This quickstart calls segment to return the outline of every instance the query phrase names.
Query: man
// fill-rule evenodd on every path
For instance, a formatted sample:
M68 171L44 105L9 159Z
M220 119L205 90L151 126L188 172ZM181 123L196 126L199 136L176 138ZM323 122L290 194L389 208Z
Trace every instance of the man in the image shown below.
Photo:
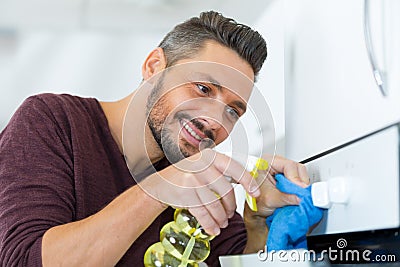
M192 63L226 66L253 83L266 57L266 43L258 33L215 12L206 12L175 27L147 57L142 67L143 85L156 85L150 89L138 90L120 101L109 103L74 96L45 94L28 98L17 111L0 137L0 261L2 266L142 266L145 249L159 240L159 231L164 224L173 220L173 206L187 207L207 232L216 236L211 242L211 253L206 262L211 266L218 266L218 256L223 255L256 252L264 247L267 234L265 220L277 207L299 204L297 196L284 194L276 190L272 181L267 179L259 189L239 164L228 157L208 149L199 154L202 141L206 140L206 147L223 141L246 109L246 104L251 92L251 87L229 89L208 80L197 83L190 81L165 92L170 78L166 73L178 66L178 70L190 68ZM303 165L275 156L270 174L281 172L303 187L309 181ZM245 208L244 221L235 211L235 201L232 186L224 177L229 177L241 184L253 197L257 197L258 213ZM151 164L157 172L147 172ZM201 105L193 104L191 100L200 101ZM195 165L195 172L187 169ZM165 188L167 183L177 185ZM187 187L191 191L181 191ZM135 115L129 120L129 114Z

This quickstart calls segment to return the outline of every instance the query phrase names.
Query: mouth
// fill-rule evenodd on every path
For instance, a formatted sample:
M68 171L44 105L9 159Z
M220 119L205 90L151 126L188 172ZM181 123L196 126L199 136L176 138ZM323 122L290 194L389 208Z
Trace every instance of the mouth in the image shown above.
M191 144L196 147L198 147L198 146L203 139L207 137L203 132L193 125L190 121L182 119L181 121L180 119L180 123L182 127L181 133L183 134L185 139Z

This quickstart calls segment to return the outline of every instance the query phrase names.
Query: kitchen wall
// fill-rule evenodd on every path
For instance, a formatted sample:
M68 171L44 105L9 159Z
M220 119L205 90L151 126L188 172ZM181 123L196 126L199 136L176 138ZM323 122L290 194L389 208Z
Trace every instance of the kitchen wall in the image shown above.
M398 47L400 47L400 0L368 0L367 2L371 5L369 15L365 16L365 0L332 0L328 1L312 0L293 1L287 0L285 8L285 56L286 146L286 155L292 159L300 161L400 121L400 53ZM365 39L365 17L371 24L370 33L377 63L382 74L386 76L385 85L388 90L386 97L382 94L375 80L368 54Z
M243 119L246 125L250 142L250 150L255 153L263 148L273 153L275 145L275 139L263 144L259 141L260 132L265 131L267 136L276 136L276 140L283 140L284 132L283 69L283 26L280 15L282 4L278 1L253 1L252 6L237 0L211 1L204 1L200 3L193 1L141 1L137 0L101 1L90 1L80 0L55 2L47 0L17 1L1 0L0 5L0 91L3 95L0 99L0 129L4 128L16 108L30 95L44 92L67 93L96 98L107 101L117 100L127 95L137 87L141 79L141 65L150 50L155 47L166 33L176 24L205 10L217 10L228 16L232 16L240 22L253 26L264 35L268 43L269 55L266 63L260 75L257 87L266 98L274 117L274 123L265 123L259 127L250 115ZM283 152L283 143L279 142L278 151Z
M7 58L6 62L2 61L0 85L3 96L0 100L1 114L1 123L3 127L13 111L27 96L43 92L70 93L85 96L91 96L106 100L115 100L123 97L133 90L140 81L140 74L141 62L151 48L156 46L160 36L153 34L142 35L138 37L126 34L108 34L100 32L72 32L64 33L42 32L29 32L3 37L4 42L11 43L7 53L1 58Z

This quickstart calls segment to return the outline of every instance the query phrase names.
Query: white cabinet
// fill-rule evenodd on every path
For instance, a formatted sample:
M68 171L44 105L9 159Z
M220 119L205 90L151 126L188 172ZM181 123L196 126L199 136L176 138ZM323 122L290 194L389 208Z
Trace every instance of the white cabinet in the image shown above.
M286 157L300 161L391 124L400 120L400 54L399 50L400 22L398 14L400 13L400 1L390 0L372 1L374 5L385 3L385 8L379 9L384 13L385 23L376 24L377 9L371 9L371 32L376 54L387 73L388 96L384 97L376 84L367 52L364 33L364 0L304 0L300 1L286 0L285 5L285 67Z

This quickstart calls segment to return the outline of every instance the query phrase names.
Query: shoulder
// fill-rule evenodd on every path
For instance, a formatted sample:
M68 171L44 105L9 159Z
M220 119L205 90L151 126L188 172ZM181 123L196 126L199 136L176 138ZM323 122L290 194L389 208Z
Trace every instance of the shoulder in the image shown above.
M56 99L56 95L52 94L42 94L38 95L34 95L27 98L22 103L18 108L13 115L6 128L7 128L22 124L27 126L29 124L40 124L41 122L54 119L52 112L53 107L57 107Z
M63 94L43 93L44 94L39 94L31 96L26 99L21 106L21 108L32 108L42 110L58 110L68 108L76 108L83 107L87 105L98 101L93 98L85 98L77 96L67 94Z
M96 108L97 110L98 102L95 98L86 98L65 94L44 93L31 96L26 99L25 100L18 109L14 116L23 115L27 119L32 119L46 118L56 122L68 120L74 117L78 117L82 115L82 113L87 113Z
M98 104L97 100L90 98L85 98L64 94L56 94L46 93L31 96L25 99L14 114L3 132L6 133L25 132L25 134L31 134L35 132L42 134L55 131L61 133L66 136L70 136L71 126L82 120L84 124L85 117L90 117L90 112L97 112L96 109Z

